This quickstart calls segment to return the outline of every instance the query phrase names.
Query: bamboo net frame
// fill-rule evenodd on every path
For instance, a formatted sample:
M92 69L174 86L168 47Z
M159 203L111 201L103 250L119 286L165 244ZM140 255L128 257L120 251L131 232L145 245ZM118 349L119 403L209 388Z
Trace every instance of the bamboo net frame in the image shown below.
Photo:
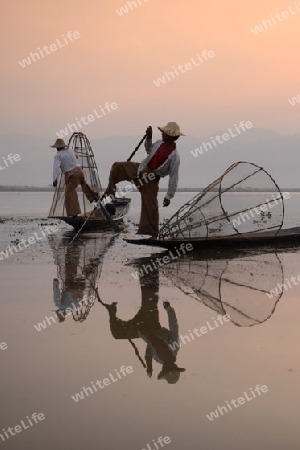
M205 239L219 237L239 235L250 233L266 232L276 235L282 227L284 218L284 205L281 190L269 173L261 167L253 163L241 161L233 164L217 179L180 208L161 228L159 234L159 239L195 239L200 238ZM240 204L240 198L234 194L241 190L245 194L242 199L244 204Z
M73 151L79 163L83 170L87 184L96 192L98 193L100 198L102 195L102 189L98 173L98 169L93 151L90 143L86 135L81 132L76 132L71 135L67 147ZM52 204L49 213L49 217L54 218L67 217L65 206L65 179L64 174L60 173L58 180L57 186L55 190ZM82 215L86 215L93 209L83 193L80 186L77 190L77 192Z

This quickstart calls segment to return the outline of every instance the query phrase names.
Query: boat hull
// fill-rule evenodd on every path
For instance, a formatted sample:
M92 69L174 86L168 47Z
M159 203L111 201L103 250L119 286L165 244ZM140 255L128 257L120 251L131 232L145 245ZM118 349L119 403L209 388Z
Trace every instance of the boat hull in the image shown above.
M155 240L151 239L124 239L126 242L137 245L143 245L155 247L159 247L168 249L177 248L182 244L191 244L194 249L200 249L205 250L214 249L219 250L233 248L262 247L260 246L284 246L289 245L296 246L300 246L300 227L294 227L296 228L283 229L279 231L277 235L266 232L258 233L252 233L248 235L239 235L209 238L195 238Z
M102 214L97 214L90 217L83 229L86 231L97 231L106 230L111 228L106 219ZM114 205L116 209L115 215L111 216L114 222L117 224L121 223L129 210L131 199L123 199L118 201ZM84 223L87 218L88 214L85 216L78 216L74 217L68 216L51 216L51 218L59 219L65 222L70 225L76 230L80 229Z

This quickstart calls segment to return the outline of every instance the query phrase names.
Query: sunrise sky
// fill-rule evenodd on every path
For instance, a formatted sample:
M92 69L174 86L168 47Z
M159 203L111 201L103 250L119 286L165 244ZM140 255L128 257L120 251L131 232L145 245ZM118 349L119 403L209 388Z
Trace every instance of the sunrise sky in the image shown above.
M7 3L2 0L1 49L1 110L0 133L22 132L40 136L51 136L78 118L92 114L107 102L116 102L119 108L87 125L81 130L93 138L114 135L141 135L148 124L163 125L169 121L177 121L185 134L199 136L209 134L220 129L226 129L243 120L252 122L254 127L271 128L282 134L290 134L299 132L300 103L292 107L288 101L300 91L299 39L300 31L300 3L289 0L253 0L249 2L212 0L136 0L137 8L130 9L126 0L85 0L53 0L49 2L34 0L11 0ZM153 82L163 74L189 62L204 50L213 51L216 56L157 87ZM56 43L58 38L63 45L63 36L70 31L79 33L80 37L24 67L18 63L40 48ZM290 10L289 16L255 35L250 30L272 16ZM115 11L126 4L129 11L121 16Z

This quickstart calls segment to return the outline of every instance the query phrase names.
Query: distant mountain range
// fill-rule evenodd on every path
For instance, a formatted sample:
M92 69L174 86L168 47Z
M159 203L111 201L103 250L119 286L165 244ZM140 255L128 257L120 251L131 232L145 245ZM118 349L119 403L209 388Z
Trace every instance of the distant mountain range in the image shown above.
M291 190L300 187L299 177L300 169L300 134L282 136L273 130L252 128L239 135L223 142L195 157L192 152L201 147L205 148L202 143L212 142L212 138L216 141L216 135L221 136L229 130L216 131L212 135L199 137L193 136L180 137L177 144L181 157L179 187L188 186L197 190L209 184L226 170L228 166L237 161L248 161L259 165L269 172L283 191L285 186L289 186ZM2 134L0 144L0 185L5 186L30 186L43 187L52 185L52 167L55 150L48 147L54 142L55 138L27 135L29 134L12 133L14 134ZM91 143L98 166L101 182L104 187L107 183L110 169L113 162L126 160L141 138L141 136L113 136L99 139L91 139ZM21 160L5 166L4 162L10 153L20 155ZM145 156L145 150L141 147L135 156L134 161L141 161ZM160 183L161 188L165 188L167 184L167 178ZM159 139L161 135L155 133L155 138Z

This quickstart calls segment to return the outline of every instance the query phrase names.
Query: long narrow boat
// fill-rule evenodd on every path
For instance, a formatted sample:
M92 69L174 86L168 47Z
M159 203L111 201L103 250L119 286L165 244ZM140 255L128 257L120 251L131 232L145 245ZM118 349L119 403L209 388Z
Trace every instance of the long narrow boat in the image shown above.
M86 230L94 231L99 230L103 230L110 229L110 225L108 224L107 220L102 213L100 209L97 209L87 222L84 228ZM120 224L123 220L129 210L131 199L127 198L117 199L113 205L115 209L115 213L111 216L113 220L116 224ZM81 228L88 215L88 213L74 217L66 216L56 216L55 219L60 219L72 226L77 230Z
M86 136L81 132L74 132L70 138L68 144L68 148L72 149L84 172L86 181L93 190L101 197L102 193L102 189L98 173L98 169L90 142ZM76 229L80 229L84 223L94 206L88 202L82 191L80 186L77 190L79 202L82 213L75 217L67 216L65 206L65 182L64 175L61 173L58 179L58 183L54 193L53 200L48 217L62 220ZM107 210L112 212L111 216L114 222L118 223L122 222L129 210L131 199L127 198L120 198ZM107 221L100 209L97 209L87 222L85 226L85 230L100 230L109 228Z
M295 227L293 228L282 229L275 235L271 232L250 233L243 235L237 235L217 237L203 238L166 239L123 239L127 242L131 244L164 248L169 249L178 248L182 245L192 244L193 249L200 249L204 250L215 249L220 250L224 249L269 246L275 247L283 245L300 246L300 227Z
M159 231L159 240L145 239L127 240L127 242L140 245L150 245L155 247L172 248L185 244L192 244L194 249L212 249L239 248L255 246L261 246L300 245L300 227L289 228L283 229L284 215L284 200L290 197L289 193L282 193L279 187L269 173L261 167L253 163L241 161L232 165L217 179L176 211L171 218L166 221ZM237 196L237 189L244 191L243 196Z

